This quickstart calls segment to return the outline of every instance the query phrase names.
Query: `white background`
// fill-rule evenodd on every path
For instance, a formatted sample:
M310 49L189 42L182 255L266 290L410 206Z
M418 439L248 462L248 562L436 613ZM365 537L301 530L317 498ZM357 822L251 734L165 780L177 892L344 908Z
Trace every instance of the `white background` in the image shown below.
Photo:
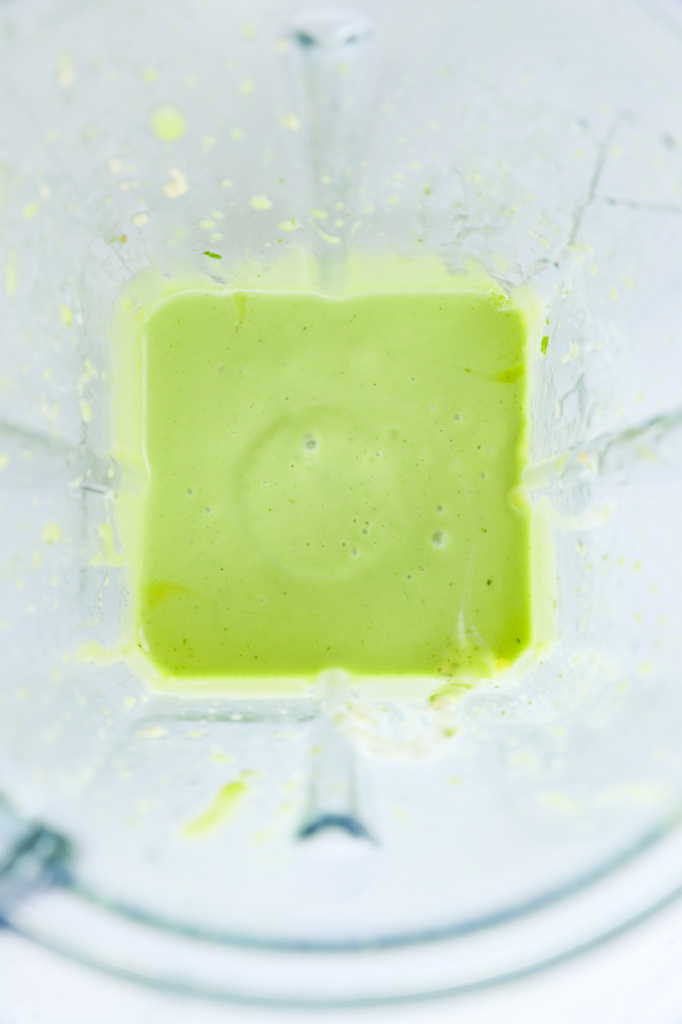
M155 992L100 974L66 960L8 931L0 931L0 1024L243 1024L286 1024L291 1021L328 1021L332 1024L402 1024L414 1021L423 1024L622 1024L682 1024L682 903L677 902L620 936L589 953L520 980L460 997L369 1010L335 1011L278 1011L216 1004Z

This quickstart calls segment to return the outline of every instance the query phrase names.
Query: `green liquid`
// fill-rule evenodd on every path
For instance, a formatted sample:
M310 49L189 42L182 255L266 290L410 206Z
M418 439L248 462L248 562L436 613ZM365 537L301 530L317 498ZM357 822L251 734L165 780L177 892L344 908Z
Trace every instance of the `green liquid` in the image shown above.
M525 317L497 292L387 291L330 298L308 292L185 290L160 302L149 315L143 334L143 396L142 441L149 478L139 517L141 533L134 592L136 639L157 670L170 677L313 677L330 668L361 676L490 674L496 663L514 661L531 641L530 515L523 505L509 500L526 462L527 397Z

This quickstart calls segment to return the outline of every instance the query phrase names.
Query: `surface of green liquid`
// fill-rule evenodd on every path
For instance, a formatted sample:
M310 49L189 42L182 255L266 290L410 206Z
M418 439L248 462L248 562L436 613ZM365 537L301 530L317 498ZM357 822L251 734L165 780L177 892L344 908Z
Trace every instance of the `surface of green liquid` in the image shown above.
M174 677L312 677L335 667L359 676L490 674L496 663L513 661L531 642L530 527L528 510L510 498L525 466L527 417L526 324L522 313L499 292L385 291L331 298L309 292L185 290L166 298L150 312L143 334L143 446L149 480L142 504L140 553L134 585L136 639L158 671Z

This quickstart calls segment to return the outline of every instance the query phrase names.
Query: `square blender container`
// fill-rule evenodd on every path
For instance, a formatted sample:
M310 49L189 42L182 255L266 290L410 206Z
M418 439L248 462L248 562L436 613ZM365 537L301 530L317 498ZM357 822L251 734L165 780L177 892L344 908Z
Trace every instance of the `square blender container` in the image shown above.
M0 914L11 926L71 956L153 984L224 998L288 1004L361 1003L461 990L530 970L612 933L673 896L682 884L680 697L682 394L681 308L682 79L678 57L682 16L675 3L439 2L360 0L352 12L272 0L179 0L174 5L6 0L1 9L0 232L4 270L0 388L0 793ZM167 693L148 686L136 662L119 654L131 600L118 509L145 484L120 458L113 431L120 317L141 315L169 280L205 280L215 287L345 289L352 264L382 251L407 268L427 253L456 275L476 264L508 292L535 296L545 312L530 345L530 462L523 481L537 521L537 569L553 580L552 642L502 675L439 697L417 686L364 687L338 672L291 691Z

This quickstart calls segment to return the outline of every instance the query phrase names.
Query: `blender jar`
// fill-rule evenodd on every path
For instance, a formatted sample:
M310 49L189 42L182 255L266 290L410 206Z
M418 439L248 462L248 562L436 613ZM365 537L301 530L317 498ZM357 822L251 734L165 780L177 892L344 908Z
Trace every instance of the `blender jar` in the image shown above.
M679 312L682 81L676 60L680 15L672 4L454 2L360 1L353 12L267 0L260 3L182 0L171 8L105 0L97 4L8 0L0 12L3 133L0 154L0 227L4 265L0 443L1 502L0 911L10 925L72 956L151 983L230 998L296 1003L343 1003L414 996L481 985L540 965L612 933L679 889L681 754L678 740L682 377ZM524 482L538 518L537 571L554 581L553 642L503 676L439 698L412 685L363 688L337 672L297 691L164 693L148 687L133 661L119 655L130 595L116 509L142 485L115 447L113 407L123 319L136 320L169 280L204 280L225 287L341 289L376 251L394 254L396 275L426 253L457 275L476 262L506 290L537 297L547 324L531 341L531 456Z

